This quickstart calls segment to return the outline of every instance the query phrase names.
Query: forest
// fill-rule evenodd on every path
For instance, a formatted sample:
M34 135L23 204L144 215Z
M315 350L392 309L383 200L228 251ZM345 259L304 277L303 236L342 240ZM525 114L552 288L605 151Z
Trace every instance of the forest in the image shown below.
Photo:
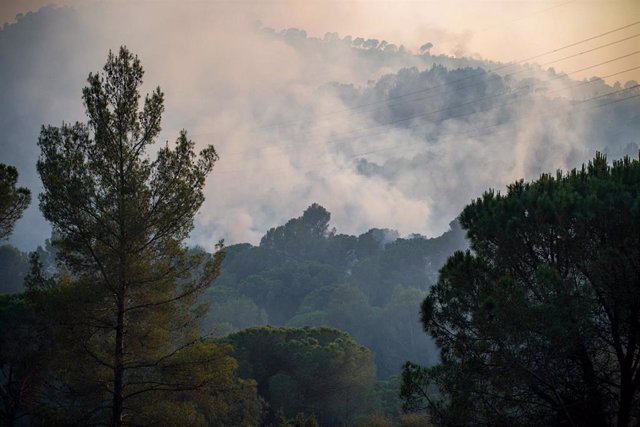
M611 161L601 152L580 167L510 184L504 193L490 189L468 204L440 237L413 234L403 237L396 230L375 227L359 235L340 234L331 224L331 213L319 203L310 204L300 215L268 230L256 245L214 243L215 251L185 244L205 199L205 187L220 158L212 144L198 150L185 129L172 143L158 144L166 96L159 87L142 96L143 68L137 56L123 47L109 54L102 71L90 74L81 95L87 122L64 122L61 126L43 125L39 133L37 171L43 186L37 205L52 228L51 238L30 254L6 244L0 247L0 416L3 425L183 425L246 426L599 425L631 426L640 423L640 153ZM18 186L18 169L0 165L0 238L6 239L31 201L31 190ZM428 79L444 70L434 66L428 73L401 75L397 78ZM361 165L365 173L385 175L386 171Z

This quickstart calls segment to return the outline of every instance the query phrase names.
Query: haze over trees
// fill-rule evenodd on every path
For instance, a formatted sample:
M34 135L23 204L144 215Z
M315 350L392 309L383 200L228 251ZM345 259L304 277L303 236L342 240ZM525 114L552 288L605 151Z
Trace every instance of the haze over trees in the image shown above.
M390 402L383 388L374 389L375 369L372 353L345 333L332 329L252 329L216 341L201 335L200 320L207 314L208 286L219 276L224 254L186 248L181 242L192 228L194 214L202 202L204 181L218 157L211 146L198 155L183 130L174 146L161 147L155 159L145 154L159 132L164 97L158 88L139 105L143 71L137 58L124 47L116 54L110 53L103 72L89 75L89 85L82 91L89 122L43 127L39 140L41 155L37 165L45 190L40 196L40 208L54 228L51 244L31 254L24 294L3 296L0 302L2 387L2 422L11 426L23 419L36 424L105 423L112 425L156 423L168 425L254 425L262 420L278 422L299 412L328 424L348 424ZM384 286L366 286L367 295L357 287L341 282L358 261L382 256L386 244L402 247L396 232L375 229L360 237L337 235L328 228L330 213L315 203L300 217L267 232L258 250L268 257L246 257L261 267L251 275L251 265L240 268L252 278L236 287L248 296L210 299L217 305L233 303L244 309L257 307L253 297L263 306L258 317L245 319L244 327L271 317L284 323L296 314L299 325L307 324L303 300L320 318L338 318L353 298L361 302L360 311L336 324L354 330L378 318L402 305L404 291L391 267ZM251 366L268 356L263 341L272 337L283 344L267 343L266 348L284 353L274 355L273 371L260 373ZM391 294L399 295L388 311L370 307L367 299L380 303ZM406 282L426 290L424 271ZM298 403L284 397L294 388L301 399ZM264 279L276 286L270 288L261 284ZM402 355L391 372L397 372ZM237 249L253 249L248 244Z
M634 425L640 417L640 159L625 158L609 165L603 155L597 155L589 164L566 173L546 174L530 184L520 181L509 186L506 195L490 191L466 207L459 218L471 242L471 251L454 253L443 267L438 281L422 304L422 321L425 329L436 341L441 350L441 364L426 370L409 363L403 371L403 392L406 408L410 410L428 409L435 421L445 425Z
M640 87L636 82L606 83L632 69L582 81L536 64L502 63L430 53L441 48L425 42L416 54L387 40L327 33L319 38L295 28L276 30L227 18L227 3L181 4L134 5L103 2L76 8L47 7L0 28L0 154L0 177L0 244L9 236L11 244L0 245L0 425L187 425L291 427L637 425L640 419L640 159L605 160L638 154ZM79 103L78 83L123 36L140 50L150 70L169 95L144 85L139 58L125 48L110 54L102 71L90 74ZM577 165L603 151L581 169L553 175L539 173ZM21 185L42 189L38 204L29 205L30 191L18 185L18 169ZM189 25L174 26L176 7L190 17ZM504 194L491 190L458 212L487 188L499 188L517 178ZM60 127L39 125L82 116L83 106L87 122L64 121ZM165 129L189 127L165 143ZM596 67L594 57L582 52L586 68ZM216 141L216 147L195 144L192 139ZM221 236L235 244L222 247Z
M12 231L17 220L21 217L23 212L29 205L31 198L30 190L24 187L16 187L18 177L18 173L15 167L0 163L0 241L8 238Z
M166 103L172 128L187 127L193 139L216 141L216 150L225 154L212 178L211 195L202 205L190 243L209 248L222 237L229 243L249 242L257 246L265 230L296 216L315 201L332 211L332 222L342 233L357 235L375 227L433 236L441 235L468 202L487 188L501 188L516 179L537 177L541 172L576 167L600 151L613 158L636 154L640 130L638 88L624 83L629 74L583 80L536 64L504 63L432 53L443 46L436 39L421 40L435 44L428 55L401 48L396 40L388 40L383 50L379 38L375 48L362 48L368 34L315 37L301 29L267 29L231 20L210 25L213 14L201 12L202 3L172 4L133 6L120 2L102 2L76 8L44 8L0 29L0 116L2 161L18 167L23 185L33 189L40 185L35 166L39 149L34 145L41 124L84 117L77 91L87 72L103 63L104 52L122 43L122 33L110 31L115 25L126 30L128 44L139 47L149 69L170 95ZM35 249L51 233L34 202L10 242L23 251ZM580 56L586 67L600 62L596 54L615 59L615 46ZM198 19L184 27L163 25L176 17L176 10ZM288 64L286 74L272 62L275 54ZM152 15L165 18L149 21L144 30L138 23ZM613 61L613 73L631 67ZM185 65L179 75L165 63ZM203 34L216 42L201 45ZM211 10L234 3L212 3ZM584 45L557 54L580 52ZM602 68L592 68L593 75L600 75ZM611 34L612 41L625 35ZM395 43L399 50L385 49ZM374 198L388 203L370 203ZM161 139L175 139L168 134Z
M398 372L402 361L412 355L424 360L435 357L426 340L414 337L418 299L450 249L465 244L458 232L433 240L417 236L399 240L397 231L373 229L359 237L336 234L329 226L330 212L315 203L301 216L268 231L258 247L239 245L229 248L229 263L216 289L205 293L221 269L224 253L188 249L181 243L193 226L193 217L203 200L203 182L218 158L212 146L197 154L183 130L174 146L161 147L155 159L146 154L159 132L164 96L158 88L139 102L143 71L138 58L122 47L117 54L110 53L102 73L90 74L83 96L89 122L42 127L38 143L42 152L37 165L44 188L39 207L53 226L52 241L32 254L27 272L24 253L6 246L7 262L17 261L18 273L3 270L3 276L24 279L25 295L3 298L2 313L6 328L2 329L3 423L12 424L22 418L41 423L158 423L217 424L254 423L262 417L263 409L251 375L238 379L235 355L260 344L263 330L246 333L234 354L229 343L236 343L237 333L221 341L202 338L200 320L208 314L234 329L268 322L298 326L329 325L349 330L377 350L383 379ZM272 374L279 378L288 374L303 400L297 405L287 401L282 387L260 394L271 409L266 419L278 420L278 408L289 417L301 409L325 423L350 423L380 406L391 404L374 391L375 370L372 353L343 332L327 329L280 329L294 347L302 345L300 354L287 350L292 359ZM313 377L322 372L330 376L324 383L313 384ZM391 353L383 348L387 339L398 340ZM245 357L240 368L246 373L252 362ZM265 392L264 378L259 375L257 386ZM385 332L376 336L367 330L373 327ZM213 302L213 311L207 313L207 302ZM380 280L372 281L375 268Z
M327 326L343 330L374 352L378 378L384 381L398 374L404 362L410 358L426 365L436 363L437 349L421 332L418 314L420 301L426 296L426 292L437 279L438 270L452 252L468 247L457 221L451 222L451 230L439 237L430 239L417 235L401 239L396 231L385 229L372 229L358 236L340 234L330 226L331 214L322 206L313 203L300 216L266 232L258 247L247 244L227 246L220 276L204 296L204 301L212 302L206 323L218 326L218 333L222 335L247 327L267 324L292 327Z
M0 292L20 292L24 290L24 280L29 270L29 258L27 254L8 244L0 246Z

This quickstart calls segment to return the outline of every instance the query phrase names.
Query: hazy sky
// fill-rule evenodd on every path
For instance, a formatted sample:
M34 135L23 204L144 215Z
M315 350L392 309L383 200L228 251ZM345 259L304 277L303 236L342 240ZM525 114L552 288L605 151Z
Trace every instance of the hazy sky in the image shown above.
M328 208L339 232L357 234L374 227L394 228L404 235L415 232L433 236L444 232L465 204L488 188L501 188L516 179L533 179L540 173L579 166L598 150L620 155L633 152L640 142L637 116L638 99L618 103L612 108L567 118L586 98L605 94L613 89L596 81L573 91L583 78L617 73L640 65L640 53L563 79L544 70L549 66L567 73L640 50L640 24L536 59L544 67L514 67L515 76L494 87L495 79L457 90L454 69L468 67L492 68L490 63L455 58L464 57L509 62L535 56L640 21L640 0L626 1L257 1L253 2L173 1L59 1L69 7L40 9L51 2L39 0L0 0L0 21L7 23L0 33L0 162L16 165L20 172L20 184L39 192L41 184L35 170L39 126L84 119L80 94L88 73L100 69L109 50L125 44L139 56L146 71L144 92L159 84L167 97L161 141L173 141L181 128L187 129L199 148L212 142L222 157L208 181L204 202L191 241L211 249L217 240L256 243L267 230L297 216L314 201ZM26 251L41 243L51 232L38 210L36 198L16 229L11 241ZM330 32L402 45L415 55L396 49L365 49L324 36ZM472 116L453 119L459 105L486 94L492 102ZM401 102L386 102L389 95L440 86L447 83L444 89ZM640 69L607 79L608 84L640 79ZM444 108L451 113L439 121L423 114ZM505 83L510 95L524 95L509 104L500 93ZM383 108L359 110L352 106L373 101ZM431 54L444 56L417 55L421 45L432 42ZM428 73L435 62L450 69ZM294 27L308 34L280 31ZM16 14L41 10L16 20ZM572 54L576 58L554 62Z
M276 29L295 27L303 29L311 36L322 36L327 32L337 32L341 36L351 34L388 41L416 51L427 41L436 44L432 52L458 56L465 55L504 62L517 61L640 20L640 0L424 0L408 1L402 0L320 1L316 0L252 1L227 1L181 0L194 6L210 7L214 4L217 11L229 14L230 19L254 20ZM97 0L1 0L0 22L13 22L16 14L35 10L47 4L61 4L79 7L102 2ZM640 46L640 38L634 38L599 53L603 61L637 50ZM589 48L637 34L637 27L584 47ZM169 3L165 0L104 0L110 3L134 3L158 6ZM554 68L567 72L581 68L580 57L572 61L563 61ZM637 57L630 57L616 63L616 67L632 66L638 63ZM640 80L640 71L636 70L624 78ZM575 78L594 76L592 72L576 73ZM612 66L604 66L598 70L604 76ZM544 57L545 61L552 61L554 57Z

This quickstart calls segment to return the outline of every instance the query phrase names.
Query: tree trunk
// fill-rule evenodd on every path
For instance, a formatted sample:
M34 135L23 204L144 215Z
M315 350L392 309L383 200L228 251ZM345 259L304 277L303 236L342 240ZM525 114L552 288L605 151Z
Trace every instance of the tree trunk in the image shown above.
M604 409L602 401L602 398L598 389L598 380L591 360L586 350L582 344L579 345L578 354L582 363L583 375L587 389L587 400L589 416L594 426L602 426L609 425Z
M114 380L113 393L112 420L111 426L115 427L123 426L124 387L124 365L123 361L124 349L124 296L117 298L117 318L114 361Z
M627 427L630 423L631 407L633 399L632 373L624 369L621 376L621 382L620 401L618 410L617 425L619 427Z

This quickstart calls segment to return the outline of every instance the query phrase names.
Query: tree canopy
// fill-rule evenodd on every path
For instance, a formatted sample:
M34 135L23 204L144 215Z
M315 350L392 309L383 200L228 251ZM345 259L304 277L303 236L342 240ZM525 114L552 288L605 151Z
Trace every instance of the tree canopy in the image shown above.
M23 291L23 282L29 270L29 259L27 254L8 244L0 246L0 293L11 292L18 292Z
M46 374L51 354L55 345L44 320L39 316L24 303L24 296L18 294L0 295L0 425L6 426L19 425L29 415L35 415L40 409L39 393L46 379Z
M439 422L449 425L632 425L640 419L640 161L628 158L608 164L605 156L598 154L589 164L569 172L542 176L536 181L527 183L520 181L509 186L506 195L490 191L466 207L459 218L467 232L473 250L454 254L440 271L439 280L422 304L423 326L441 348L441 364L427 371L410 364L405 366L403 391L406 409L428 408Z
M16 188L18 176L18 170L14 167L0 163L0 240L6 239L10 235L17 220L22 216L23 212L29 205L31 198L30 190L23 187Z
M378 378L387 380L398 374L407 358L429 365L437 361L437 351L432 341L420 332L419 308L428 288L436 281L438 270L454 250L468 247L463 232L455 220L450 225L451 229L440 236L431 238L415 235L401 239L396 231L387 229L372 229L358 236L334 233L329 225L330 213L319 204L311 204L302 215L268 231L258 247L247 244L233 245L225 248L226 255L216 285L207 291L202 300L211 302L207 320L221 336L247 327L268 324L287 327L328 326L346 331L357 341L374 352Z
M109 421L110 425L184 422L191 425L204 424L213 416L218 417L234 394L233 390L251 389L251 384L239 382L235 376L236 364L229 347L205 341L200 336L199 321L207 307L197 303L197 298L217 277L223 253L189 252L182 242L192 229L194 216L204 200L203 191L205 180L218 158L213 146L207 146L196 155L194 144L183 130L174 144L161 146L154 159L147 154L161 130L164 96L158 87L141 102L139 91L144 73L138 58L122 46L117 54L110 53L103 71L90 76L82 94L89 122L42 127L38 143L41 151L37 167L45 189L40 196L40 209L53 226L60 270L52 279L43 274L36 258L28 287L30 303L52 321L56 342L61 343L63 362L57 367L54 392L59 394L59 417L85 423ZM74 360L75 368L71 371L64 366ZM216 391L224 388L228 391L221 397Z
M230 335L223 340L234 345L234 353L240 364L240 374L246 378L254 378L258 384L258 392L269 403L273 417L279 408L287 416L292 417L301 412L315 415L321 425L347 425L367 409L372 396L375 371L371 351L358 344L347 333L329 328L288 328L258 327L247 329Z

